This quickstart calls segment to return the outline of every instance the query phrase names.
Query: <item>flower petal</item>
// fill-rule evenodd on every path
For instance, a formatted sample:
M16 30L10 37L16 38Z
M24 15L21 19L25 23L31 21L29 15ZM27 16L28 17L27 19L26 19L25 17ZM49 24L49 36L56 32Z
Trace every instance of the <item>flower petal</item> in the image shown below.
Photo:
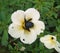
M56 41L56 37L51 35L45 35L45 36L40 38L40 41L44 43L49 42L50 42L50 38L53 37L54 39L54 41Z
M20 10L18 10L12 14L11 18L13 23L20 25L21 23L22 21L23 23L24 17L24 11Z
M30 33L24 33L24 35L20 37L20 39L23 43L27 44L31 44L32 43L36 40L37 36L34 32L32 29Z
M60 53L60 44L57 40L56 43L55 50Z
M44 37L41 37L40 40L43 44L45 40Z
M26 17L26 19L33 18L31 19L38 20L40 18L40 14L39 13L36 9L32 8L30 8L25 11Z
M35 19L34 24L35 25L34 29L38 36L41 32L42 34L45 28L45 26L43 22L41 21L36 21Z
M55 47L56 45L56 37L51 35L45 35L45 36L40 38L40 40L43 44L44 42L45 47L48 47L46 48L51 49ZM54 37L53 38L53 39L50 38Z
M23 34L23 30L18 30L18 28L19 26L15 24L12 23L9 27L8 32L13 38L18 38Z
M51 49L55 47L56 46L50 43L51 42L47 42L43 44L45 45L45 47L49 49Z
M45 47L49 49L51 49L55 47L55 44L52 44L47 38L41 37L40 40L43 44L44 42Z

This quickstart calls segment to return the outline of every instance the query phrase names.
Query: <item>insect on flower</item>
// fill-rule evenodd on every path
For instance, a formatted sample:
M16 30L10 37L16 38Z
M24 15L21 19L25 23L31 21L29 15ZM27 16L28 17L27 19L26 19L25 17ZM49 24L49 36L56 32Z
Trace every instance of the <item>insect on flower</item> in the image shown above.
M40 40L43 44L44 42L45 47L49 49L50 49L54 48L56 51L60 53L60 44L57 40L55 36L51 35L45 35L45 36L40 38Z
M11 16L12 23L11 23L9 27L8 32L13 38L20 38L21 41L26 44L30 44L34 42L37 38L37 34L38 35L44 31L45 27L44 23L43 22L39 20L40 16L39 12L35 9L34 8L30 8L26 10L27 11L19 10L15 11Z

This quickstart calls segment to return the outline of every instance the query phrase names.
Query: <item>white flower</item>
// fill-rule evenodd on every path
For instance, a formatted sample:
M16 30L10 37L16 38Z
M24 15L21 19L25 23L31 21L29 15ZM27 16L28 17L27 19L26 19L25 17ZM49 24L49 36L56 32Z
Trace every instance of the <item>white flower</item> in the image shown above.
M50 49L54 48L57 52L60 52L60 44L57 40L55 36L51 35L45 35L45 36L40 38L40 42L41 40L42 44L43 42L46 48Z
M36 40L37 36L38 35L44 31L45 27L44 23L41 21L39 21L40 16L39 12L35 9L34 8L30 8L25 11L19 10L18 10L12 14L11 18L12 22L12 23L9 27L8 33L13 37L16 38L20 38L21 41L26 44L30 44L34 42Z

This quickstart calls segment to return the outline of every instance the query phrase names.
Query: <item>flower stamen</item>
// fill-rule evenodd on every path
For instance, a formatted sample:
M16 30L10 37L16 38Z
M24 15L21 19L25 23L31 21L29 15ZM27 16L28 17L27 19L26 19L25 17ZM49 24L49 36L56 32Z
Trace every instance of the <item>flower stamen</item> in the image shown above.
M31 28L35 25L31 22L29 22L33 19L26 20L24 17L25 23L25 27L22 27L25 29L29 31L30 31L30 27Z

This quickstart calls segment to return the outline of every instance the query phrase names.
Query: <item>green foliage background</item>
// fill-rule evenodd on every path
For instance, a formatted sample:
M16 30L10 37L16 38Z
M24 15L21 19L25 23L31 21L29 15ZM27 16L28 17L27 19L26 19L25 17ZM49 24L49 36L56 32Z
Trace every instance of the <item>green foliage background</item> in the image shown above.
M44 46L39 40L39 38L47 34L51 34L56 36L58 41L60 42L60 0L0 0L0 53L6 53L4 52L9 53L49 53L47 52L52 53L57 53L54 49L50 49L50 50L45 47ZM40 12L41 16L40 20L42 20L45 24L46 28L43 34L42 32L39 37L37 39L33 44L29 45L23 44L18 38L17 40L11 37L10 36L8 33L8 27L11 22L11 14L15 11L20 9L21 10L25 10L29 8L35 8ZM20 51L20 48L23 46L26 48L25 51Z

